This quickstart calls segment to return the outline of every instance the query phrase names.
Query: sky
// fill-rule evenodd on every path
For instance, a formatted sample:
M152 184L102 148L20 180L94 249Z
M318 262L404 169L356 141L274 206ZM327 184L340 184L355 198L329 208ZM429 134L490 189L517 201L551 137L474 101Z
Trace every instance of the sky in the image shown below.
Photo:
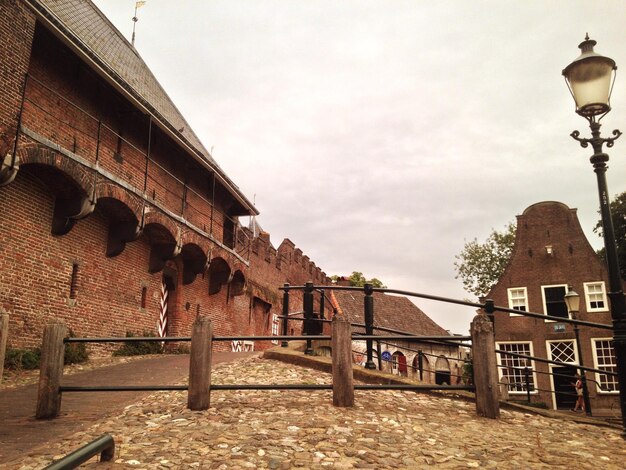
M592 150L583 148L568 135L575 129L589 137L588 123L576 113L561 72L580 52L577 46L587 33L598 42L595 51L614 59L618 66L611 111L603 120L605 137L615 128L626 130L626 78L619 67L626 66L626 0L601 1L407 0L148 0L138 11L135 47L215 160L260 211L257 221L270 235L275 248L288 237L328 275L356 272L382 280L389 288L475 301L455 277L454 260L469 240L484 241L493 229L500 230L533 203L552 199L577 209L581 224L594 249L602 247L602 241L592 230L599 217L596 178L589 160ZM467 335L474 309L418 299L416 304L444 328ZM96 4L129 41L132 33L135 0L95 0ZM626 136L611 149L607 180L612 196L626 190Z

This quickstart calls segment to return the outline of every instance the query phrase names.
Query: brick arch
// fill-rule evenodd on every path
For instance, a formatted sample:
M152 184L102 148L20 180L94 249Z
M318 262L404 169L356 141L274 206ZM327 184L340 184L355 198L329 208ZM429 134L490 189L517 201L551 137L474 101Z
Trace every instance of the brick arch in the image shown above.
M146 211L144 215L143 235L144 235L151 247L148 271L154 273L162 271L167 261L172 259L179 255L181 251L180 238L180 231L178 225L167 216L157 211Z
M151 207L147 207L143 216L143 224L144 228L153 225L160 228L161 231L170 235L173 240L179 240L181 231L179 225L172 219L163 213Z
M236 296L241 295L244 293L247 282L245 276L241 270L237 269L238 270L233 270L233 274L230 283L230 296Z
M53 167L64 173L68 177L86 194L90 195L94 194L94 171L80 164L74 160L40 144L29 144L19 148L17 152L19 167L31 164L38 164Z
M96 206L95 183L96 173L61 154L41 145L30 145L19 149L18 155L18 164L22 171L31 171L39 177L48 187L54 197L54 206L51 227L51 234L58 236L65 235L73 228L77 221L86 217L92 213Z
M142 214L144 206L144 201L138 196L118 185L108 180L101 179L97 181L95 193L98 200L105 198L113 199L118 201L125 206L134 214L136 220L140 222L142 219Z
M185 285L193 283L197 275L205 271L207 266L208 258L207 252L200 246L194 243L186 243L182 245L181 252L179 256L182 260L183 266L183 284Z
M426 355L422 354L422 381L425 383L433 383L433 377L434 373L431 366L429 359ZM419 366L419 353L413 359L412 364L414 368L416 378L419 379L420 375Z
M209 295L217 294L221 289L223 285L231 281L233 273L231 268L226 260L221 257L215 257L210 260L210 264L208 269L209 281Z

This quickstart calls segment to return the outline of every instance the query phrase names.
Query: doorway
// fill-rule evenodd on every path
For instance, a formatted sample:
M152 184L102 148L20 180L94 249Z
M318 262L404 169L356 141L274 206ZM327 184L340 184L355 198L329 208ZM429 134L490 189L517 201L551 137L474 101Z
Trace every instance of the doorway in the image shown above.
M575 375L579 369L573 366L552 366L551 369L554 394L554 398L556 405L556 409L573 409L577 398L574 387L572 384L576 382Z

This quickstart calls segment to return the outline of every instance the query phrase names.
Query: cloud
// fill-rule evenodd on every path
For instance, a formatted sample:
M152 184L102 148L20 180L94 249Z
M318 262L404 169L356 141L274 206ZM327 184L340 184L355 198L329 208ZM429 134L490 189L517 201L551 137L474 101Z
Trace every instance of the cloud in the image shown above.
M597 194L588 149L582 149L568 135L575 127L587 134L585 121L576 116L560 70L578 55L577 46L587 31L599 42L596 50L614 58L619 65L626 63L626 50L622 48L626 9L623 1L605 1L600 8L586 1L502 2L485 0L426 2L404 1L190 1L180 2L151 2L141 9L137 30L137 48L194 129L222 167L250 199L256 196L262 226L269 231L276 245L287 236L328 274L348 274L355 269L392 287L460 298L468 296L454 277L453 260L467 239L484 239L493 228L499 229L530 205L542 200L557 200L577 209L581 224L596 247L600 241L591 230L597 219ZM418 300L418 305L444 327L466 333L473 310ZM612 150L608 180L612 194L626 190L626 163L618 141ZM612 112L605 118L606 133L626 122L626 86L618 73ZM95 1L122 30L130 30L132 11L126 1Z

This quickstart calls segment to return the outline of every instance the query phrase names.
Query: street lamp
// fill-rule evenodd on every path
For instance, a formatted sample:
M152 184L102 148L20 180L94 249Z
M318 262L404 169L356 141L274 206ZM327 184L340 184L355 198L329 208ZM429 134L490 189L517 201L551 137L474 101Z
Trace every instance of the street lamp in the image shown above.
M613 345L616 357L623 427L626 432L626 306L618 259L612 219L609 204L609 198L606 179L606 173L609 156L601 151L605 143L610 148L621 134L620 130L614 130L612 138L601 138L600 133L600 121L610 110L610 97L615 76L616 65L612 59L599 55L592 50L597 41L590 40L587 34L585 40L579 46L582 54L563 70L563 74L576 104L576 112L587 119L590 124L592 139L579 138L580 133L576 130L570 134L585 149L591 143L594 153L590 159L596 173L600 203L602 225L609 280L609 295L614 336Z
M570 316L573 320L577 320L579 311L580 299L580 295L573 290L572 286L568 286L568 292L564 295L564 300L567 306L568 312ZM579 372L582 382L583 395L585 407L585 411L588 416L591 416L591 408L587 385L585 370L581 368ZM576 342L578 359L580 367L584 367L582 352L582 348L579 333L579 327L577 323L574 323L574 331Z

